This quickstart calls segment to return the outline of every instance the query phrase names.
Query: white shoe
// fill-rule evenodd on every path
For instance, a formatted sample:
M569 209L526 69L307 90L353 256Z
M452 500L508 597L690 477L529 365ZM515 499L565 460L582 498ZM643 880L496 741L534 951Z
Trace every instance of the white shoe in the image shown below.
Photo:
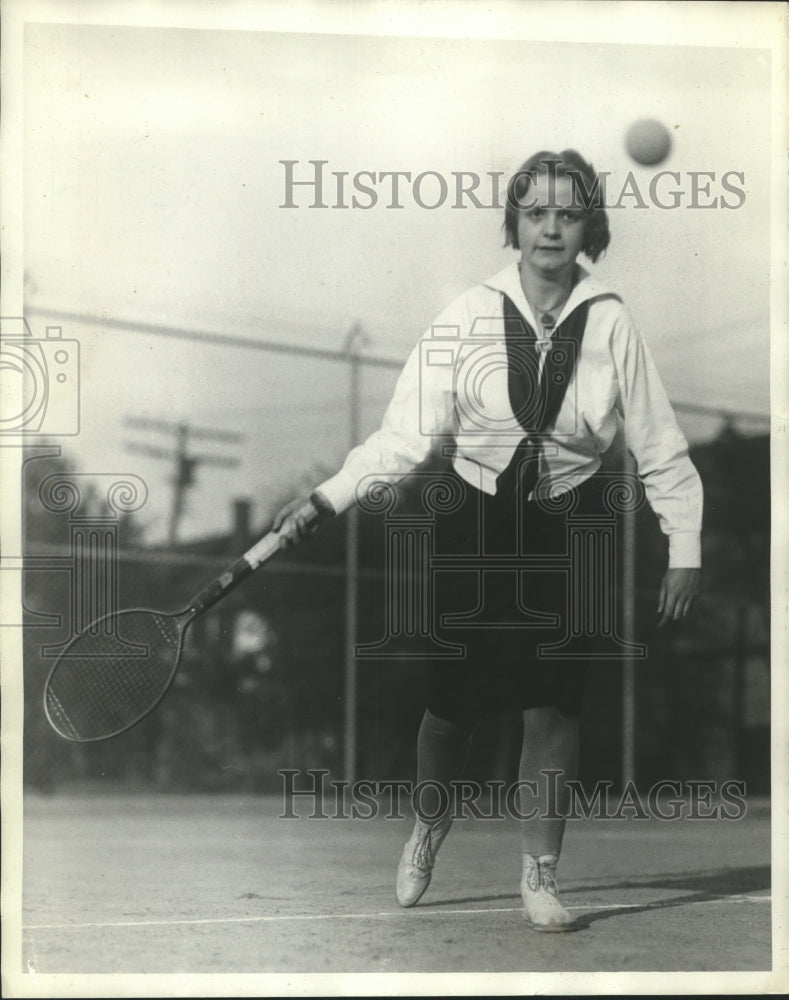
M408 907L415 905L429 886L437 853L451 826L451 818L446 816L431 825L417 818L412 834L405 846L398 867L396 885L396 895L399 906Z
M536 856L523 853L523 873L521 881L521 891L524 907L524 920L535 930L542 932L563 932L575 930L577 926L574 919L559 901L556 880L556 869L559 855L551 854Z

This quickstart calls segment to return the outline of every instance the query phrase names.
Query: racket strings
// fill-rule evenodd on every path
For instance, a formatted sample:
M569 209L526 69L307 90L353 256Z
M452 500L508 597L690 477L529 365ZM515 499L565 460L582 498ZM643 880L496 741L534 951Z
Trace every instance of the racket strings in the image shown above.
M46 709L53 727L64 736L73 740L100 739L127 729L155 706L168 688L178 661L183 627L175 616L149 611L128 611L107 620L115 626L110 632L84 633L76 638L64 652L49 678L45 694Z

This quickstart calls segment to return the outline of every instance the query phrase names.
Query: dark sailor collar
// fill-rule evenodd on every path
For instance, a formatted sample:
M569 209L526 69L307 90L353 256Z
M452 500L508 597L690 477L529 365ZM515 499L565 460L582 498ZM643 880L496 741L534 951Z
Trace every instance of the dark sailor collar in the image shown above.
M580 265L576 265L578 279L568 298L556 318L557 326L576 308L583 302L604 297L612 297L622 301L619 295L603 285L600 281ZM513 262L484 282L485 286L504 293L509 297L524 317L537 328L538 324L524 293L521 284L518 263Z

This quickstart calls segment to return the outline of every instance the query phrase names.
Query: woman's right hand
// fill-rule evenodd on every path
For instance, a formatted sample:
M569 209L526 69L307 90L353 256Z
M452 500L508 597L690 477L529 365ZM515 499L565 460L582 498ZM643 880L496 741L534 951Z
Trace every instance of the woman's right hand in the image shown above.
M276 514L272 523L272 530L278 533L284 540L287 546L293 545L305 539L314 533L320 521L332 516L333 512L328 504L315 504L314 495L310 497L299 497L284 505Z

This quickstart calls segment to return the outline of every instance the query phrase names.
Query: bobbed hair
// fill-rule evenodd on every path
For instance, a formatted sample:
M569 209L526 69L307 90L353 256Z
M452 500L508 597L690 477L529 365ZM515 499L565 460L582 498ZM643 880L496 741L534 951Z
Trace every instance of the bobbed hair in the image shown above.
M576 150L566 149L559 153L540 151L529 157L514 174L508 183L504 222L505 244L519 250L517 230L518 214L523 209L529 189L538 175L569 178L573 185L573 206L583 211L585 218L585 235L582 251L593 262L598 260L610 243L610 234L608 218L604 206L604 191L602 182L592 166Z

